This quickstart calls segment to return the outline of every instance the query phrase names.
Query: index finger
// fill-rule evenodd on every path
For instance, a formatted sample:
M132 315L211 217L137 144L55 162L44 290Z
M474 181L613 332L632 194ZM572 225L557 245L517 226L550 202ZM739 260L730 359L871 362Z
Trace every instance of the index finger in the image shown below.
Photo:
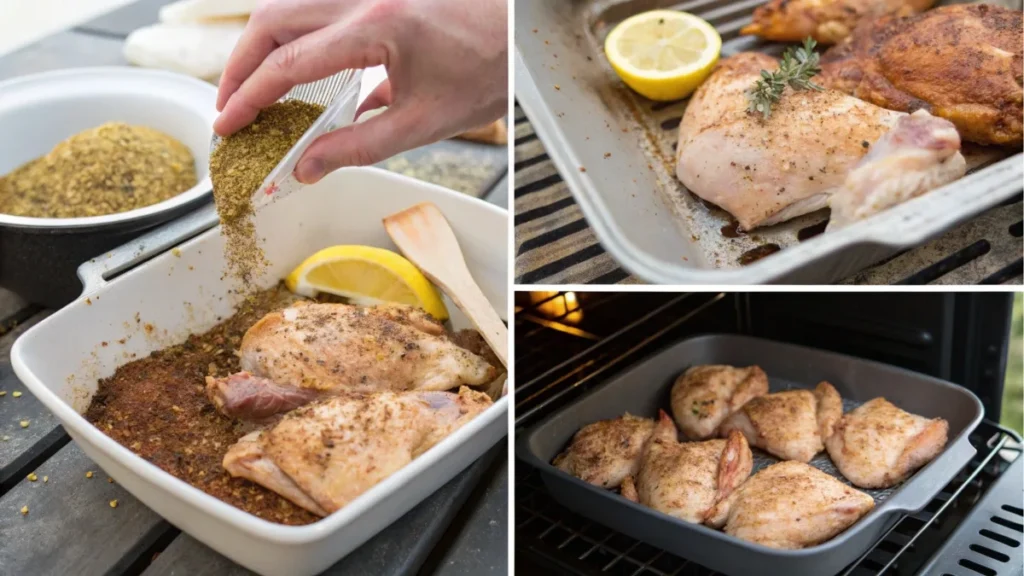
M258 67L269 54L279 47L271 32L263 27L250 22L245 28L236 46L230 55L219 84L217 101L216 105L218 112L222 111L229 98L235 93L242 84Z

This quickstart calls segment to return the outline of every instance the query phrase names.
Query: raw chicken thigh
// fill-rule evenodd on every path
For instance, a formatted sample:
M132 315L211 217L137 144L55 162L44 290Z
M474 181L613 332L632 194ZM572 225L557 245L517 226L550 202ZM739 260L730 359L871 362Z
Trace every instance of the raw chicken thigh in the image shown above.
M716 528L724 528L724 532L739 538L774 548L797 549L809 547L831 539L848 528L875 506L872 497L844 484L835 478L804 463L793 461L785 461L770 466L758 472L710 511L707 525Z
M671 407L676 422L688 438L703 439L714 437L722 421L750 399L767 394L769 389L767 376L759 366L740 368L723 365L700 365L689 368L676 380L671 392Z
M443 326L420 310L404 306L357 307L348 305L299 302L293 306L268 314L247 331L240 347L242 373L223 378L207 378L207 395L223 414L242 419L257 420L288 411L307 402L346 391L369 392L388 390L446 390L465 385L485 385L496 378L497 370L484 359L453 343L445 335Z
M689 102L680 125L677 155L677 176L689 191L734 215L743 231L773 224L824 208L830 194L842 186L849 172L866 153L871 145L894 126L903 113L887 110L834 90L814 91L795 91L788 87L768 118L747 111L747 92L761 76L761 71L778 69L778 60L768 55L747 52L722 60Z
M634 416L627 413L623 417L593 423L583 427L575 435L567 448L553 460L553 465L591 484L605 488L618 488L627 476L635 475L638 471L642 452L655 427L653 419Z
M841 473L855 485L865 488L886 488L897 484L936 457L943 449L947 441L948 424L943 418L930 419L906 412L883 398L876 398L847 413L839 422L834 433L825 443L831 458Z
M895 127L876 142L848 175L842 187L830 197L831 215L827 230L837 229L880 212L960 178L966 173L966 161L960 152L961 144L960 137L954 125L947 120L932 116L923 109L910 115L899 118Z
M623 484L622 495L653 509L692 523L702 523L713 506L731 493L747 479L752 469L752 455L746 439L738 432L731 433L727 440L716 439L700 442L678 442L675 425L665 412L661 411L658 425L643 454L635 482L629 477Z
M791 390L754 398L723 422L719 430L720 435L724 437L734 430L741 432L751 445L762 449L781 459L807 462L824 449L824 440L833 434L836 425L842 416L842 403L840 395L829 382L820 382L814 390Z
M462 387L457 393L435 391L381 392L369 395L349 392L294 410L270 428L247 435L230 448L223 460L223 466L230 474L256 482L314 513L323 516L338 510L370 488L403 467L480 413L493 403L487 395Z

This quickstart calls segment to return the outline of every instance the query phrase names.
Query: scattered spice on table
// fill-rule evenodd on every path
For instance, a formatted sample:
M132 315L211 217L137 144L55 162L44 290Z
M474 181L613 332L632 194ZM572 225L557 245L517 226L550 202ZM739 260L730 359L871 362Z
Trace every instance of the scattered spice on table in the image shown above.
M29 513L29 509L28 506L23 506L20 510L20 512L23 516L28 514Z
M93 477L93 473L92 471L88 471L84 474L87 479L91 479Z
M43 482L46 483L48 483L48 476L44 476L43 478Z
M27 420L23 420L19 422L21 428L26 428L29 426L30 422Z
M118 505L118 500L116 499L114 499L109 502L109 506L112 508L116 508Z
M22 396L22 392L18 391L14 391L12 394L12 395L14 398L18 398Z
M185 145L163 132L148 127L112 122L78 133L57 145L46 155L24 164L5 176L0 176L0 212L17 216L59 218L99 216L118 213L153 205L192 188L197 182L194 157Z
M28 481L32 482L36 482L38 479L37 475L34 473L29 473L27 476Z
M5 391L0 390L0 397L6 396L7 392Z
M228 272L245 286L267 266L266 258L257 241L251 198L274 168L322 113L324 107L297 100L288 100L276 103L260 111L254 122L234 134L222 139L210 156L210 172L216 205L226 239L225 255L228 263Z

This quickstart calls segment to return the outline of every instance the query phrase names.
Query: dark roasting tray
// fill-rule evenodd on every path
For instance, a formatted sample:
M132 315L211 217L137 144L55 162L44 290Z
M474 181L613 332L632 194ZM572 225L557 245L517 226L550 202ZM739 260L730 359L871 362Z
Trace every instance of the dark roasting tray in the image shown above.
M710 335L688 339L661 350L624 371L519 436L516 448L518 458L537 468L546 487L561 504L583 516L718 571L735 575L752 573L818 576L837 573L870 548L901 516L921 510L976 454L967 437L983 417L983 408L976 396L965 388L915 372L841 354L744 336ZM865 490L875 499L876 507L843 533L822 544L801 550L779 550L748 542L701 525L688 523L627 500L614 492L595 487L552 466L550 462L565 447L577 429L596 421L620 416L624 413L655 417L659 408L669 410L669 392L676 377L690 366L699 364L760 365L769 376L771 391L812 387L822 380L830 381L841 394L846 411L880 395L909 412L932 418L941 417L949 422L949 441L943 453L901 485L885 490ZM815 457L810 464L844 481L825 452ZM754 472L778 460L754 448Z

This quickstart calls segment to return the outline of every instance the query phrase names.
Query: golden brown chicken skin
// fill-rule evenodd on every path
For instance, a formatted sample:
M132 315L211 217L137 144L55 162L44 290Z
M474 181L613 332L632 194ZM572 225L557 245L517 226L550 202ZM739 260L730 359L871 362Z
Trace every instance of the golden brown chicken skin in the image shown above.
M752 23L742 29L741 34L756 35L773 41L800 41L809 36L823 44L834 44L846 38L860 22L888 14L909 15L928 9L935 0L772 0L755 10Z
M1022 143L1024 65L1022 35L1022 12L986 4L958 4L940 7L925 13L903 18L887 17L863 24L845 41L827 51L822 57L822 73L817 79L818 83L891 110L910 112L922 109L953 122L963 140L980 144L1020 147Z

